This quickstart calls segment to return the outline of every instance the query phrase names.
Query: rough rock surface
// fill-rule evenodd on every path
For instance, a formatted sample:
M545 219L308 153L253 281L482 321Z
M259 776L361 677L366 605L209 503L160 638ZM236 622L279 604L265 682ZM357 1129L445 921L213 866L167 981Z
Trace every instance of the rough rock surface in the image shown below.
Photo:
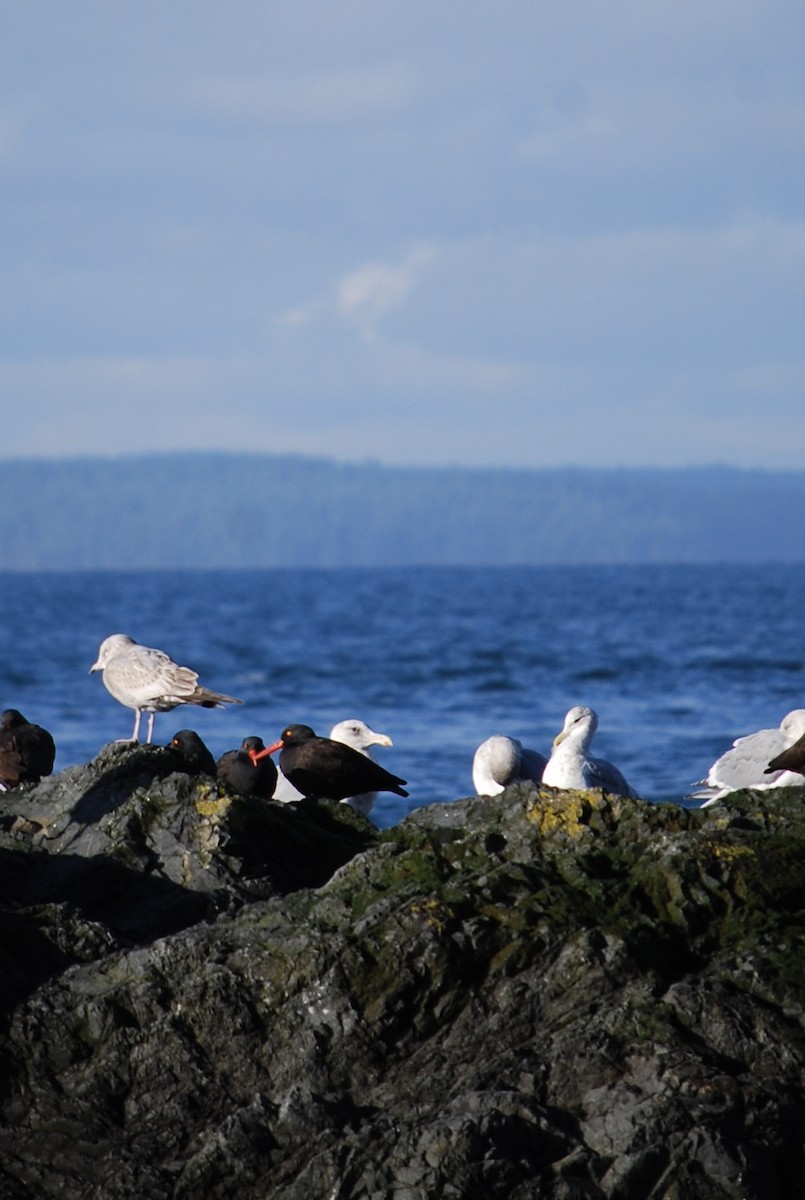
M272 803L228 796L214 779L185 775L163 748L109 746L93 762L0 797L2 1028L0 1032L0 1196L4 1200L217 1199L354 1200L644 1198L648 1200L779 1200L805 1196L805 921L805 821L802 790L741 796L701 812L522 784L491 800L477 798L424 809L382 834L346 805Z

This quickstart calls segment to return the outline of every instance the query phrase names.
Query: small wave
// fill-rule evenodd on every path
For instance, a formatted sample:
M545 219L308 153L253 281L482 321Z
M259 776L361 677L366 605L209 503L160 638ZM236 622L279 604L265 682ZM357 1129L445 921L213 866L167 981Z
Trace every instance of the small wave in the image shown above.
M757 673L767 674L771 669L776 673L801 674L805 669L805 662L801 660L787 660L770 662L767 658L734 657L708 659L695 664L701 669L733 675L741 675Z
M500 678L483 679L478 681L472 690L477 694L518 692L520 686L511 679L507 677L498 677Z

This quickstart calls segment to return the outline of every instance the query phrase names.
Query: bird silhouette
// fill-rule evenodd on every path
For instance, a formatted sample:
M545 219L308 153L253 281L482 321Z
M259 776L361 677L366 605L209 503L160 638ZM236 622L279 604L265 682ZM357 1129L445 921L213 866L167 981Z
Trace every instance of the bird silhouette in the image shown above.
M227 751L218 759L215 767L218 780L231 790L242 795L253 795L265 799L272 799L278 780L278 770L273 760L267 755L257 762L250 752L254 752L255 756L266 749L263 740L255 735L244 738L240 748Z
M12 788L21 783L36 782L52 772L56 750L53 737L47 730L36 724L29 722L17 709L8 709L0 713L0 784L5 788Z
M172 738L168 748L174 751L182 761L182 766L187 769L188 773L215 776L216 768L214 757L197 732L187 729L177 732Z

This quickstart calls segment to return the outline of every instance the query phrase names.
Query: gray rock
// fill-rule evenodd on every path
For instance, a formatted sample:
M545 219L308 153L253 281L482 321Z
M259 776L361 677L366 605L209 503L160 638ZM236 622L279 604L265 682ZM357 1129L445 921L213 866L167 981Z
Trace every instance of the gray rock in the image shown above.
M703 812L520 784L496 798L432 806L382 834L346 805L287 805L230 798L212 780L179 775L160 749L114 747L89 764L3 798L3 955L10 987L2 1049L0 1196L67 1200L92 1198L359 1200L639 1198L685 1200L785 1200L805 1194L802 872L804 826L801 791L742 795Z

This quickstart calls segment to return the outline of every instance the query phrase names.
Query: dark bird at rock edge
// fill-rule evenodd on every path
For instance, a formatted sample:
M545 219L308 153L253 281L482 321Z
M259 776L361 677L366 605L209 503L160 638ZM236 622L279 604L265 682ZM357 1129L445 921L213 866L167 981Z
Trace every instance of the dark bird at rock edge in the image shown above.
M212 691L198 684L198 674L190 668L178 665L164 651L139 644L126 634L112 634L101 643L97 659L90 669L90 673L101 670L105 687L119 703L134 710L136 714L132 736L127 741L138 742L140 724L143 711L149 714L146 743L151 743L156 712L169 711L180 705L190 704L208 708L243 703L238 699Z
M805 775L805 733L789 747L770 760L763 773L768 774L783 770Z
M311 727L301 724L294 724L285 728L279 740L263 750L250 752L255 762L280 749L279 767L288 780L307 798L341 800L347 797L369 792L387 791L403 797L409 796L402 786L407 781L390 773L378 763L350 747L334 740L317 736Z
M182 767L192 774L216 775L216 765L214 757L199 735L195 731L187 729L178 731L171 740L168 747L182 760Z
M265 755L257 762L257 756L266 750L263 740L255 735L244 738L240 748L225 752L217 761L215 768L218 780L231 790L241 795L253 795L264 800L273 798L278 779L277 766L269 756Z
M52 772L56 750L53 737L47 730L36 724L29 722L17 709L8 709L0 713L0 787L6 789L15 787L21 783L30 782L35 783Z

